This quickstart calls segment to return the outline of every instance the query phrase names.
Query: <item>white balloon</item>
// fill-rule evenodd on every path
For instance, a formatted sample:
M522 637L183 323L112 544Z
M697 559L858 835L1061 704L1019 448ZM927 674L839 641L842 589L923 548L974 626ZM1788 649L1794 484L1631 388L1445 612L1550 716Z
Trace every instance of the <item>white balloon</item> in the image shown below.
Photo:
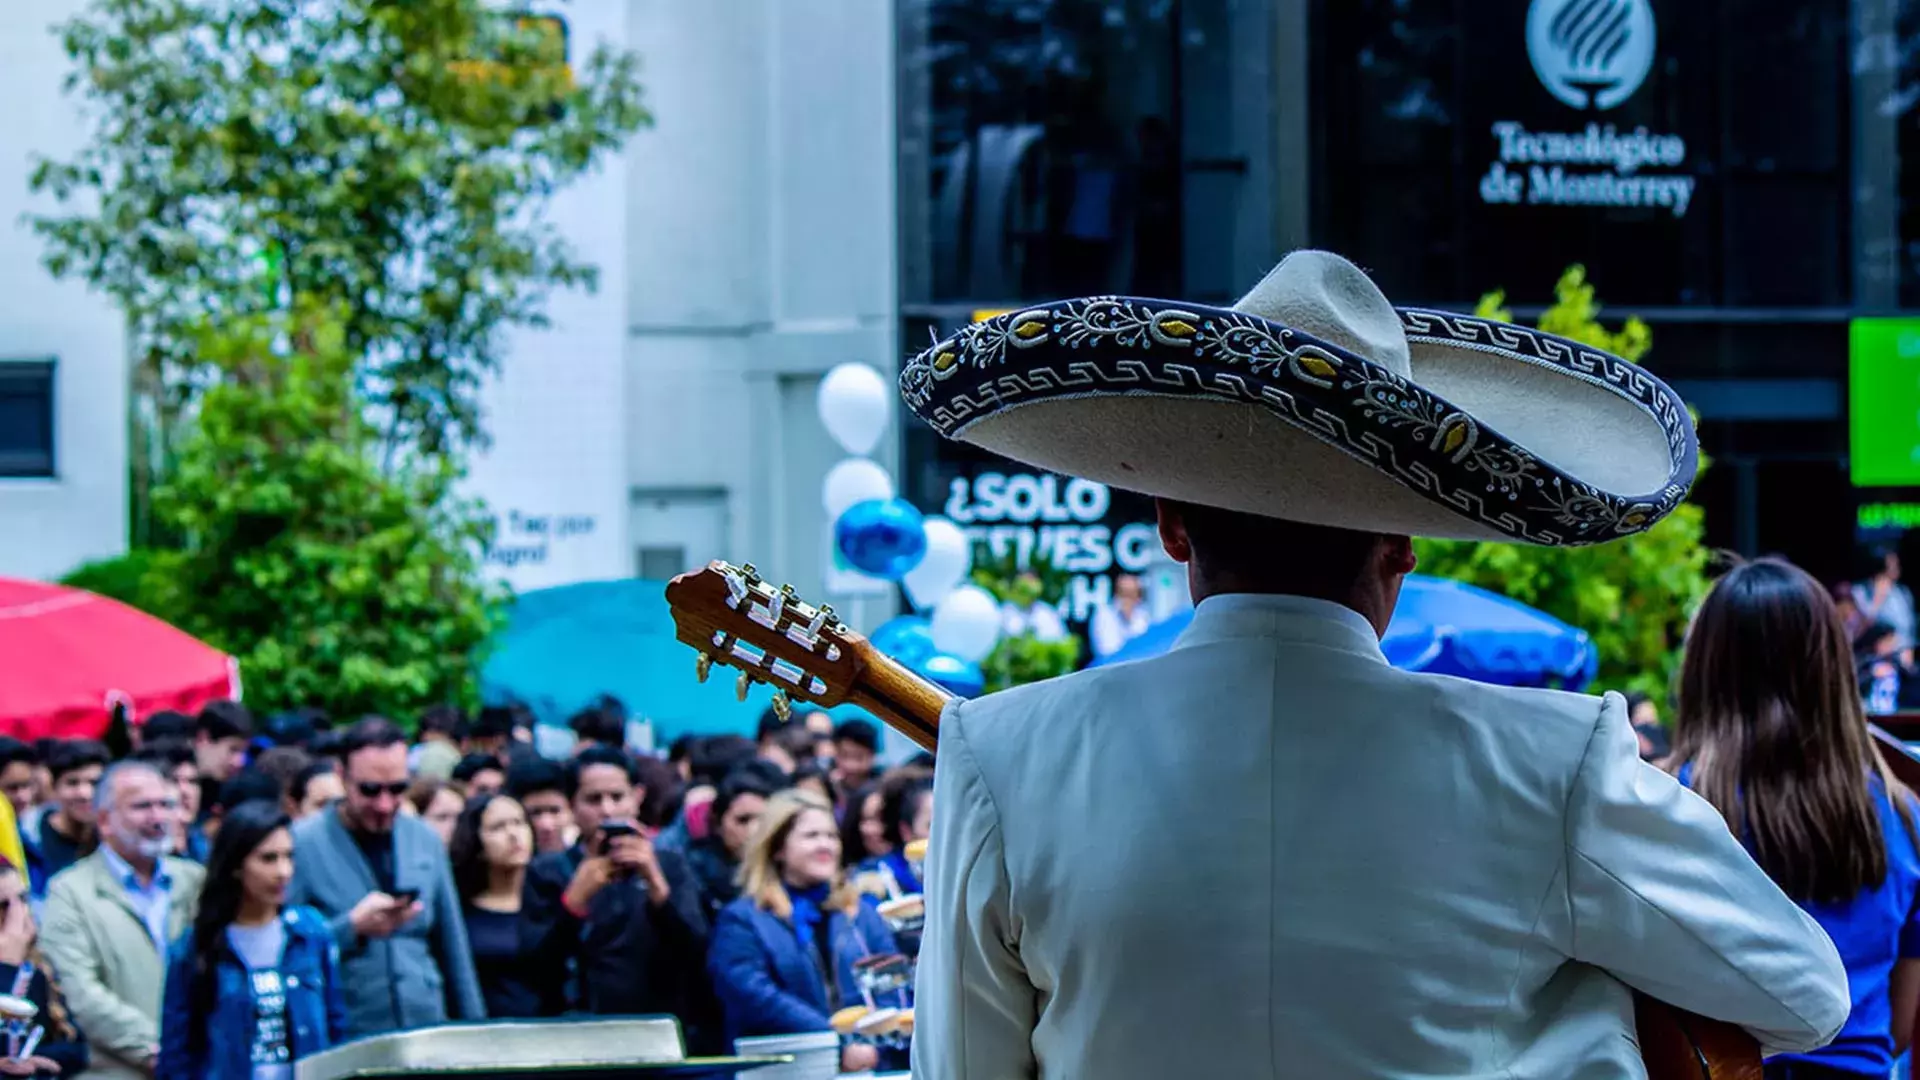
M817 400L818 413L827 430L848 453L861 456L871 454L878 445L890 418L892 394L884 378L873 368L864 364L848 362L838 365L829 371L819 386Z
M858 503L874 499L885 500L895 496L895 487L885 469L869 459L856 457L842 460L831 469L824 480L822 491L823 507L830 521L836 520L848 509Z
M902 578L902 585L912 603L922 609L935 606L966 578L971 565L971 546L965 533L949 519L937 515L925 518L924 526L927 548L922 561Z
M941 652L975 663L983 661L992 651L1001 634L1001 616L998 603L987 591L975 585L964 585L953 590L936 605L930 621L931 636L935 645Z

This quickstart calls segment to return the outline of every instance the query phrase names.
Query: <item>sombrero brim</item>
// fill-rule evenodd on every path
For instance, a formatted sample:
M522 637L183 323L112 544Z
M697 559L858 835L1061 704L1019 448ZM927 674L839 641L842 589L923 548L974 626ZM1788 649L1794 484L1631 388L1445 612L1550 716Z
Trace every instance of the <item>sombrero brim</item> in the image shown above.
M1680 503L1696 475L1697 443L1689 413L1674 391L1639 365L1586 345L1510 324L1436 311L1397 309L1409 348L1410 378L1291 326L1230 309L1140 298L1094 297L1037 306L978 323L912 358L899 380L911 410L940 433L1037 467L1154 495L1315 524L1398 534L1567 546L1605 542L1648 529Z

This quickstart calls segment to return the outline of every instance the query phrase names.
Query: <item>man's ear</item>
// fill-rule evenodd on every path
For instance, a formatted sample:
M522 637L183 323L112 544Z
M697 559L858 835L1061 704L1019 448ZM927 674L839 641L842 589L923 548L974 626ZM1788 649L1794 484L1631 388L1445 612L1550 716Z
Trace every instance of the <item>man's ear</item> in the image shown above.
M1409 536L1385 536L1381 545L1379 557L1382 561L1382 570L1388 574L1397 576L1412 573L1419 563Z
M1191 562L1193 552L1183 519L1177 505L1166 500L1155 498L1155 505L1158 528L1164 551L1176 562L1186 564Z

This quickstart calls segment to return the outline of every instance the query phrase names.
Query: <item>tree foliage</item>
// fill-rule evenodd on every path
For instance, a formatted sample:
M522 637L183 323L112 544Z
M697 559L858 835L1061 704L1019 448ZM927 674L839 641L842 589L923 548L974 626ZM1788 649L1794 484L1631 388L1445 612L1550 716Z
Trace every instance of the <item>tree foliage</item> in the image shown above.
M594 278L541 215L548 196L618 147L645 119L632 55L598 50L574 72L552 22L504 15L486 0L97 0L58 30L75 67L66 84L92 114L93 138L72 160L38 162L32 186L58 196L65 212L35 219L53 273L79 275L120 301L129 317L143 391L169 421L216 372L194 351L201 318L237 318L282 307L296 294L334 306L369 403L382 409L388 442L431 457L479 437L476 389L498 358L503 327L543 325L544 298L554 287L591 286Z
M1704 513L1696 504L1684 503L1649 531L1614 543L1580 548L1549 548L1490 542L1422 540L1416 544L1423 572L1480 585L1546 612L1592 635L1600 656L1599 686L1662 697L1672 684L1688 619L1708 588L1709 551L1704 545ZM1555 302L1539 317L1538 329L1599 347L1636 362L1652 348L1651 328L1634 317L1614 331L1599 322L1601 306L1582 266L1575 265L1564 273L1555 287ZM1512 322L1502 291L1483 296L1475 314Z
M151 553L134 602L239 658L249 703L268 710L317 703L342 716L370 712L407 717L436 702L472 700L474 654L494 629L501 597L483 583L481 561L490 523L453 493L459 472L445 458L415 459L390 472L380 466L380 436L355 389L354 358L337 312L300 301L293 316L267 315L228 321L198 336L199 354L221 377L201 397L170 478L155 491L155 511L183 546Z
M1035 554L1022 566L1015 551L1009 551L1001 558L993 558L988 544L975 544L971 582L987 591L1003 604L1011 604L1024 610L1037 603L1057 604L1064 595L1072 576L1045 555ZM986 693L1068 674L1077 668L1082 650L1081 639L1070 634L1060 640L1046 641L1031 633L1003 637L981 665L986 681Z

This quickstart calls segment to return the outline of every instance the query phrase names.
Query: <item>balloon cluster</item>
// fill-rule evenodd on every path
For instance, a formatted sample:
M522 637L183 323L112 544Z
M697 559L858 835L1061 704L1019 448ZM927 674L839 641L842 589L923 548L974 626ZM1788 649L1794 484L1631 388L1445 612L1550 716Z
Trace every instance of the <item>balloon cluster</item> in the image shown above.
M819 386L817 405L822 424L850 456L830 469L822 489L823 508L834 523L834 544L849 565L868 575L899 583L914 606L927 614L903 615L880 627L871 638L877 647L932 681L961 696L975 696L985 687L980 665L997 645L1002 627L999 606L990 593L965 582L971 569L971 546L964 532L946 517L928 517L896 493L891 476L870 457L890 422L892 394L881 374L865 364L849 363L832 368Z

